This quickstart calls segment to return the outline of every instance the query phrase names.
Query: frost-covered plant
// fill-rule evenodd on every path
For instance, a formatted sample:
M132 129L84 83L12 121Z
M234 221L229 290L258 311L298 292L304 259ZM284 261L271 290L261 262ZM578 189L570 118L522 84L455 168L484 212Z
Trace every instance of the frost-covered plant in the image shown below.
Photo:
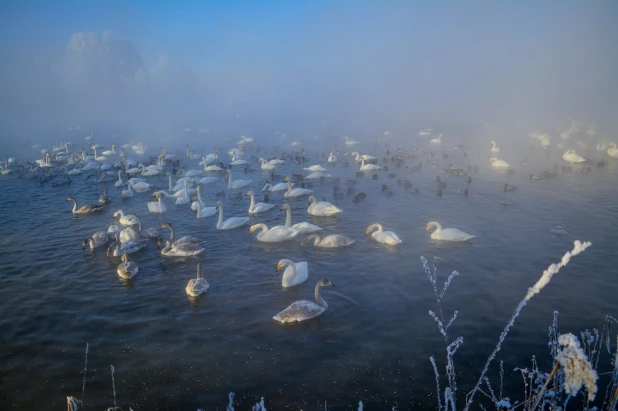
M574 396L581 390L582 386L586 388L588 395L588 401L594 400L597 392L597 374L575 335L570 333L561 335L557 340L560 346L557 357L557 360L561 367L565 375L564 389L567 394Z

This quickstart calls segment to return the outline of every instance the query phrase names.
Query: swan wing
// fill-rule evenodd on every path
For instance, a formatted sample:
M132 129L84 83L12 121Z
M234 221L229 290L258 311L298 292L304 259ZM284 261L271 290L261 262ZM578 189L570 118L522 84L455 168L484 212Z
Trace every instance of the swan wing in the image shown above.
M303 222L295 224L291 226L300 233L304 234L305 233L311 233L316 232L322 230L322 228L316 225L306 222Z

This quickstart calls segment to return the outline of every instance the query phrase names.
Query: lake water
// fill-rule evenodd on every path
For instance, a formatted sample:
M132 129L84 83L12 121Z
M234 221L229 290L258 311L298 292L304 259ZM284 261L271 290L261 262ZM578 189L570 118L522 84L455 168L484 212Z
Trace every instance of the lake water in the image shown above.
M341 179L343 198L333 199L332 183L315 182L316 197L331 201L345 211L336 217L318 218L306 215L307 197L290 200L293 222L308 221L324 227L323 234L342 234L357 240L351 248L328 250L300 246L300 240L268 245L248 236L248 227L221 233L215 229L216 217L197 220L188 206L176 206L169 198L165 214L150 214L145 203L153 199L146 193L121 201L119 190L108 184L112 201L100 215L74 216L66 197L71 194L82 204L97 203L99 185L85 183L83 173L70 186L57 188L16 177L0 176L0 313L2 379L0 408L13 410L66 409L66 395L80 396L85 345L90 343L85 398L86 409L103 409L113 404L110 368L114 364L118 405L133 403L138 410L224 408L229 391L236 392L237 409L247 409L264 395L269 409L324 409L353 409L360 399L371 409L436 408L435 381L429 357L434 355L444 376L445 343L428 311L437 309L432 289L418 257L440 257L439 274L442 282L453 269L460 272L443 299L445 316L458 309L459 316L449 331L451 337L463 336L464 344L456 354L460 401L472 386L515 306L548 265L559 260L576 239L591 241L592 247L569 264L522 312L497 358L505 362L507 393L518 399L522 390L521 376L512 368L528 366L532 354L548 372L547 328L551 323L553 310L560 310L560 331L577 333L586 328L601 327L605 314L617 314L618 159L585 175L575 171L560 172L558 177L531 182L527 175L563 162L556 152L547 160L539 150L530 152L530 163L548 166L517 167L513 175L491 169L485 158L450 150L448 160L438 156L431 160L441 166L478 164L467 198L457 192L466 186L463 177L450 176L426 164L415 174L388 164L398 177L360 178L353 194L347 192L345 180L355 178L356 167L334 167L328 172ZM146 228L172 222L178 236L191 235L206 240L206 253L199 257L179 259L161 257L154 242L131 258L139 265L139 274L130 282L116 275L117 260L107 262L104 248L81 250L82 239L114 223L112 213L118 209L139 215ZM337 287L322 291L330 308L316 319L296 324L280 324L271 317L299 298L312 300L315 283L321 278L329 278ZM281 274L273 281L277 263L282 258L309 262L309 281L287 290L281 287ZM467 244L434 242L423 228L432 219L477 236ZM364 236L366 226L377 221L404 240L398 248L381 245ZM270 194L273 210L251 218L251 223L284 224L283 194ZM197 262L201 262L211 289L197 300L184 293L188 280L195 277ZM247 215L249 199L235 200L223 198L225 217ZM202 189L205 204L215 206L215 194L226 187L226 177ZM233 176L253 180L251 189L258 193L267 178L260 170L246 175L238 170ZM417 195L405 192L396 179L409 179L421 192ZM435 175L448 182L442 198L435 195ZM276 171L282 177L301 168L290 162ZM570 233L559 238L548 231L559 224ZM154 177L151 182L167 190L167 177ZM363 152L382 156L384 150L368 145ZM515 192L504 193L504 182L519 186ZM366 192L367 199L353 203L355 193ZM383 183L395 194L389 198L381 192ZM326 156L305 163L326 165ZM405 162L414 166L422 159Z

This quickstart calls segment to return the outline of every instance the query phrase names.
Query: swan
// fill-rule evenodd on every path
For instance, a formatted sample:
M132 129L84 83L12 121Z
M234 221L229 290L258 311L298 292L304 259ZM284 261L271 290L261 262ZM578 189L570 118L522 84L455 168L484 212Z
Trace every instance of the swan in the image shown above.
M205 167L215 164L218 160L218 150L216 150L214 154L210 154L205 157L202 157L202 161L198 164L201 165Z
M282 182L286 182L288 186L288 190L284 193L284 197L289 198L312 194L313 190L301 188L292 188L292 184L290 179L291 178L287 177Z
M262 188L262 191L269 191L274 192L279 191L283 191L288 189L288 185L285 183L278 183L274 185L267 180L267 184ZM293 183L292 186L294 185Z
M109 156L117 154L115 152L116 145L114 143L111 147L111 150L106 150L101 153L104 156Z
M352 152L352 156L356 156L355 161L360 162L358 161L364 160L368 162L374 161L378 160L374 157L369 155L362 155L357 152Z
M365 160L361 160L361 164L360 171L370 171L379 170L382 168L374 164L365 164Z
M579 163L584 162L587 160L586 159L578 155L575 150L570 149L565 152L562 157L564 160L572 164L575 163Z
M263 158L259 158L258 161L260 162L261 166L261 170L266 171L270 171L275 169L275 165L265 161Z
M208 290L209 286L208 282L203 278L201 270L201 263L198 263L197 268L197 278L189 280L185 290L187 294L191 296L196 297L200 295Z
M159 175L161 171L157 169L150 169L146 168L141 164L137 167L140 168L141 166L141 175L146 176L152 176ZM151 167L153 166L148 166Z
M109 202L109 198L107 189L105 187L101 187L100 190L99 204L105 204Z
M0 174L5 175L7 175L11 173L13 171L4 166L0 166Z
M493 168L509 168L510 166L510 164L503 160L502 160L492 157L491 159L490 157L490 162Z
M133 214L130 215L131 218L136 220L138 225L138 232L141 237L147 237L153 239L158 239L159 237L159 233L157 229L153 227L145 229L142 226L141 220L137 215Z
M217 210L216 207L205 207L205 206L201 199L201 190L199 185L197 191L198 195L196 199L194 196L193 202L190 209L197 211L197 218L202 218L209 217L215 214Z
M122 179L122 170L118 170L118 174L117 172L118 177L118 181L115 182L115 187L119 187L123 185L124 185L124 181Z
M82 170L76 165L73 169L67 172L67 175L74 175L81 174L82 172Z
M194 197L191 206L191 210L195 211L201 208L205 207L205 205L202 200L201 197L201 189L199 185L197 187L197 197Z
M266 224L257 224L250 227L249 235L252 235L254 231L261 230L257 235L257 239L262 242L280 242L293 239L299 234L299 232L290 227L282 226L276 226L270 229L269 230Z
M117 268L117 272L119 276L125 279L130 279L134 277L137 273L139 269L136 263L128 260L128 256L125 252L121 257L121 262Z
M430 142L430 143L435 144L440 144L442 143L441 138L442 138L442 134L440 134L438 138L431 139Z
M382 225L378 223L368 226L365 233L366 235L370 233L375 240L381 243L389 245L397 245L401 243L401 239L397 235L397 234L391 231L383 231ZM378 231L371 233L376 227Z
M179 257L194 256L199 255L205 251L205 248L198 244L185 243L181 244L174 244L169 240L159 239L158 243L158 247L161 248L162 243L166 245L161 249L161 255L168 257Z
M99 247L106 244L108 242L109 238L106 231L98 231L91 236L85 239L82 244L82 249L85 249L88 245L92 249Z
M305 177L305 179L309 180L316 179L326 178L330 178L333 176L329 174L325 174L321 172L314 172Z
M327 160L328 163L335 163L337 160L337 156L334 155L332 151L331 151ZM324 170L319 170L322 171Z
M249 217L232 217L224 221L223 218L223 207L220 201L216 203L216 207L219 211L219 218L216 227L219 230L225 230L234 229L246 224L249 220Z
M132 189L139 193L142 193L147 191L151 189L151 185L147 183L143 182L139 182L135 183L129 180L127 183Z
M327 279L320 279L316 285L315 290L315 303L310 301L302 300L296 301L290 305L284 310L277 314L273 319L282 323L291 322L297 322L307 320L318 316L325 312L328 307L327 303L323 299L320 294L320 288L326 286L335 286L332 282Z
M500 148L496 145L495 141L491 140L493 141L490 141L490 144L492 144L492 147L490 151L494 153L498 153L500 152Z
M307 222L303 222L292 225L291 222L291 207L287 203L282 206L281 211L287 210L287 214L285 226L290 227L302 234L313 233L322 230L322 228L316 225Z
M213 183L219 180L219 178L215 177L203 177L197 181L197 184L205 185Z
M268 164L276 165L280 165L285 164L285 161L280 159L276 159L276 158L269 161L268 160Z
M318 234L312 233L302 241L301 246L303 246L308 243L311 239L315 239L313 245L317 247L330 248L344 247L352 244L356 241L341 235L331 235L327 236L322 239Z
M252 182L248 180L240 180L232 181L232 172L231 170L227 170L228 176L229 174L228 183L228 189L236 189L241 188L247 186Z
M308 266L307 262L303 262L295 263L293 261L286 259L281 259L277 266L277 271L281 270L282 268L286 267L284 273L283 272L282 285L284 288L291 287L302 283L306 281L308 277Z
M470 239L475 237L459 230L452 228L447 228L443 229L440 223L433 221L428 223L426 227L426 231L428 231L433 227L437 228L431 235L432 239L448 241L466 241Z
M308 214L315 216L331 216L338 213L342 212L342 210L330 203L325 201L318 202L314 196L310 196L308 200L309 206L307 210Z
M305 168L303 168L303 170L311 172L323 172L328 170L320 165L312 165L312 166Z
M150 212L157 213L163 213L167 211L166 207L163 203L161 199L161 196L157 193L155 196L157 201L153 202L149 202L147 203L148 209Z
M141 250L147 245L147 240L133 240L122 243L116 239L110 246L107 251L107 259L111 255L116 256L120 256L123 254L131 254Z
M67 201L72 201L74 202L74 206L72 210L73 215L74 214L89 214L101 211L105 208L105 204L100 205L96 205L88 204L81 207L78 207L77 201L71 196L67 197Z
M204 171L208 172L223 171L223 169L216 165L209 165L204 168Z
M353 140L349 140L348 136L345 136L345 145L348 146L357 145L360 143L357 141Z
M265 212L271 210L274 206L273 204L263 203L259 203L255 204L255 197L253 192L249 190L246 194L246 195L251 197L250 207L249 208L248 213L251 214L255 214Z
M132 226L137 224L137 221L131 217L124 214L123 210L119 210L115 212L114 211L113 217L115 218L119 216L119 222L121 225L128 226Z
M178 197L175 202L176 205L183 205L189 203L191 199L189 198L188 193L187 184L188 184L186 179L184 182L184 191L183 195Z
M166 228L170 229L170 237L168 240L174 246L188 244L201 245L204 241L192 236L184 236L175 241L175 230L170 223L164 223L161 228L162 229Z
M247 161L240 159L238 159L236 153L234 153L232 157L232 161L230 164L231 166L242 165L246 165L247 163Z
M121 194L121 198L127 198L134 197L134 192L132 191L130 186L128 186L126 190L122 190Z
M615 143L609 143L608 146L607 150L607 154L611 156L611 157L618 158L618 150Z

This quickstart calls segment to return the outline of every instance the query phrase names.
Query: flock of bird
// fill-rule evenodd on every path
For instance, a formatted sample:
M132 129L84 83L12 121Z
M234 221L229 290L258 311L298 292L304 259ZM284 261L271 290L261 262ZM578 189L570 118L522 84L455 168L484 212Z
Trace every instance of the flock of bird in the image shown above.
M147 202L143 210L153 213L167 213L166 199L173 199L175 205L190 208L200 219L218 215L215 226L217 230L243 229L250 221L249 216L235 216L224 218L224 203L219 200L207 206L200 187L227 179L228 196L236 195L232 191L251 186L253 181L233 178L235 169L247 175L251 171L266 173L267 180L261 191L260 201L256 203L256 194L249 189L245 194L250 200L248 215L258 216L275 208L268 196L281 194L284 200L307 197L307 214L316 217L330 217L344 211L328 201L316 199L311 180L340 182L327 172L334 167L349 167L351 161L358 164L357 178L367 176L376 179L380 173L388 173L389 179L397 176L388 169L390 164L402 169L407 159L422 157L436 169L440 168L432 160L435 150L414 150L410 153L398 148L393 154L384 146L383 166L378 165L380 158L354 150L360 143L345 137L343 152L332 150L327 157L319 152L315 157L321 164L305 165L310 156L304 150L293 149L301 144L292 141L289 152L275 146L270 154L266 147L253 145L253 139L244 137L226 155L230 157L227 166L219 157L219 151L206 155L198 154L187 145L185 157L167 152L164 146L156 156L147 157L147 148L141 142L124 144L119 148L114 143L108 151L94 142L94 133L85 138L92 152L70 150L74 145L63 140L49 152L42 148L43 159L21 165L13 158L5 157L5 166L0 168L4 176L14 171L22 178L32 178L43 183L49 181L53 187L70 186L72 177L86 172L98 183L113 183L123 198L150 193L155 200ZM152 241L156 242L162 257L189 257L201 255L205 251L204 240L188 235L177 238L173 225L167 222L159 228L144 228L136 213L126 214L119 208L113 214L115 223L83 240L82 247L93 249L107 245L107 259L119 258L117 274L124 279L132 279L140 271L137 263L128 256L143 249ZM335 248L351 246L356 241L340 234L321 235L322 227L308 222L293 223L290 203L286 202L279 209L287 213L285 224L269 227L264 222L249 226L249 235L256 234L257 241L276 243L302 238L301 246L312 244L316 247ZM320 294L320 288L335 286L329 279L320 279L315 286L315 301L298 300L272 318L280 322L293 322L307 320L323 313L329 307ZM308 263L281 259L276 266L278 271L283 269L282 287L296 286L308 280ZM431 239L443 241L470 241L474 236L454 228L444 228L435 220L426 224L426 231L433 229ZM80 205L72 195L66 199L73 203L72 213L80 216L102 212L111 204L108 190L101 186L99 204ZM396 247L403 242L394 231L385 231L381 224L375 222L366 228L365 235L382 244ZM198 263L196 278L190 279L185 289L188 295L196 297L206 292L209 286ZM495 141L490 141L489 162L493 168L512 170L510 164L500 157L501 151ZM286 163L297 163L309 175L293 174L277 181L276 169ZM470 171L450 164L444 172L465 178L466 185L471 183ZM570 148L562 157L566 162L573 164L587 161ZM617 144L609 143L603 147L609 156L618 158ZM548 146L549 136L531 132L530 137L539 139L543 148ZM439 147L444 144L441 134L429 141L430 146ZM398 183L417 194L410 181L398 179ZM437 175L437 196L447 184ZM167 177L167 190L156 187L162 176ZM416 166L405 166L405 172L414 172L423 168L421 163ZM553 173L545 172L538 175L531 174L531 179L551 177ZM432 129L424 129L418 133L421 137L434 135ZM504 183L504 191L514 191L516 186ZM366 194L361 192L353 198L359 202ZM556 227L556 234L567 234L561 227ZM387 196L390 191L385 183L382 190ZM224 189L215 196L224 198L226 193ZM462 143L452 147L457 150L464 148ZM347 180L346 184L353 186L356 180ZM467 196L468 188L458 191ZM252 170L252 165L259 165L259 170ZM351 157L344 163L342 157ZM130 157L141 158L139 162ZM166 237L163 230L170 231Z

